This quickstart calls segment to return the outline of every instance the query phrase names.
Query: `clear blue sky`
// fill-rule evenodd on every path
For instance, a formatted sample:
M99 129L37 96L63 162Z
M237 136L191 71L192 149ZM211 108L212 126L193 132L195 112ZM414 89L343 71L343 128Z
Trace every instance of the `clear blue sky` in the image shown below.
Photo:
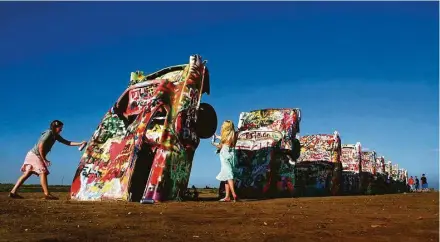
M361 142L364 147L374 150L409 170L411 175L426 173L430 184L438 181L439 139L438 24L438 2L265 2L190 2L186 3L164 2L30 2L0 2L0 79L2 84L0 99L1 118L0 123L0 182L15 182L20 174L19 170L26 154L52 119L59 119L65 122L64 137L76 141L89 139L102 117L128 84L130 72L139 69L149 73L170 65L187 63L189 55L197 53L209 60L212 95L204 97L204 101L212 104L217 110L220 122L226 119L238 120L239 112L270 107L300 107L303 112L301 135L339 131L344 143ZM57 143L48 158L53 162L49 183L58 184L70 184L81 154L75 147L68 147ZM198 185L217 185L215 178L220 168L219 160L208 140L203 140L196 153L190 183ZM39 182L34 176L28 183Z

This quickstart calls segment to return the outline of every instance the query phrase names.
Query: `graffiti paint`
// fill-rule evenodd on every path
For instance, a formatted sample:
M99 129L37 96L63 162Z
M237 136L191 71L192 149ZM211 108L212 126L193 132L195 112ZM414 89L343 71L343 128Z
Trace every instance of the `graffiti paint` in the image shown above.
M298 163L303 162L311 162L316 161L320 162L341 163L341 145L339 135L336 137L330 134L319 134L317 135L310 135L304 136L300 138L301 148L301 154Z
M359 192L360 186L360 174L359 174L362 169L361 149L361 145L359 142L356 144L348 144L342 145L341 156L341 161L343 169L342 179L343 181L343 190L344 194L354 194Z
M362 172L370 173L371 174L375 174L376 172L376 152L374 151L363 151L362 154Z
M341 158L342 165L343 167L343 171L357 173L361 170L362 163L361 162L361 150L360 143L356 144L350 144L342 145Z
M381 174L385 174L386 170L385 172L385 160L383 156L379 157L376 157L376 161L375 163L376 169L375 167L376 173Z
M399 165L397 164L392 164L391 176L393 179L393 180L397 181L399 178Z
M238 125L238 131L236 147L235 146L238 161L235 173L236 189L240 197L254 197L278 194L292 194L294 185L294 167L289 164L289 159L286 155L295 156L293 153L295 144L296 135L299 131L300 117L300 109L266 109L241 113Z
M333 195L337 195L342 191L341 187L342 177L342 165L341 160L342 146L339 134L335 131L334 135L326 134L308 135L300 138L301 148L301 154L298 160L296 168L298 185L298 188L304 191L303 193L311 193L308 191L313 190L320 194L328 192Z
M204 83L209 74L199 55L190 56L189 64L169 67L147 75L140 71L132 72L128 87L113 106L104 116L93 135L86 148L74 177L71 188L71 199L76 200L100 200L105 199L138 201L142 198L157 201L172 199L180 199L186 190L190 174L193 156L200 140L195 131L197 120L197 110L199 106L202 93L209 92L209 82Z
M405 169L401 168L399 170L398 168L397 177L396 181L397 180L401 182L405 182L406 181L406 177L407 171Z
M389 177L392 173L392 163L391 161L387 161L385 165L385 173L389 175Z
M360 185L360 177L359 173L350 172L346 171L343 171L342 175L343 193L346 194L357 194L359 193Z

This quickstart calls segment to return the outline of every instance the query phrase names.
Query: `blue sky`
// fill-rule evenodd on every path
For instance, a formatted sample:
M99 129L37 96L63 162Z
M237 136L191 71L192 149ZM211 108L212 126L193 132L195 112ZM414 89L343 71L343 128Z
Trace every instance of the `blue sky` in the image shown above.
M170 65L187 63L189 55L197 53L209 60L212 94L202 99L216 107L220 122L226 119L238 120L239 112L270 107L298 107L302 109L301 135L339 131L344 144L357 142L409 170L411 175L426 173L430 184L438 181L439 139L438 24L438 2L260 2L130 2L74 2L0 2L0 78L2 85L0 92L0 108L3 114L0 120L0 182L15 182L20 174L19 169L27 152L54 118L65 122L64 137L71 140L88 140L103 116L128 84L130 72L139 69L149 73ZM49 179L50 184L70 184L81 154L75 147L67 147L57 143L48 158L53 162ZM219 160L208 140L203 140L195 156L190 184L217 186L215 178L220 168ZM34 176L28 183L39 183Z

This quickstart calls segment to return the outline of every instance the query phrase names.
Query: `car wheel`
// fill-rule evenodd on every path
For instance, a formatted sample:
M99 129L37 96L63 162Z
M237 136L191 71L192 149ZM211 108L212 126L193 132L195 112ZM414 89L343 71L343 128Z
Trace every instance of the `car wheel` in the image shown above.
M215 111L213 107L209 104L205 103L201 103L198 110L196 128L196 132L199 137L203 139L205 139L209 138L213 136L217 128L217 116Z
M292 148L293 157L292 157L294 161L297 161L299 159L301 151L301 145L299 140L295 138L292 143L293 147Z

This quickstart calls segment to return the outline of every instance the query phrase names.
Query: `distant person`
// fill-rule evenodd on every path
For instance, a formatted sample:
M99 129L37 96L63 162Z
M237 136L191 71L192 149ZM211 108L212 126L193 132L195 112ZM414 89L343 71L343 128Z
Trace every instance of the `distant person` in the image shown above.
M17 191L24 182L33 174L39 176L41 184L44 194L44 199L53 200L57 200L58 198L50 194L48 190L47 175L50 175L48 168L51 164L51 162L47 160L47 155L56 141L64 144L70 146L80 146L86 143L85 141L80 143L68 141L63 138L60 134L63 129L63 123L58 120L53 120L50 125L50 129L43 132L38 141L34 146L27 154L24 162L21 168L23 175L19 178L17 182L9 194L9 197L14 198L24 198L16 193Z
M234 148L236 141L236 135L234 125L232 121L228 120L222 124L220 137L215 134L213 138L220 138L220 143L217 144L213 142L213 143L217 148L219 153L221 165L221 169L219 174L217 175L216 179L222 182L223 180L225 183L225 190L226 194L224 198L220 199L221 202L227 202L231 201L230 196L230 191L232 194L235 202L237 198L234 187L234 178L233 169L235 166L236 160L236 156Z
M422 188L423 190L427 190L428 188L427 178L426 178L425 174L422 174L421 180Z
M410 188L410 191L414 191L414 181L413 176L410 176L409 181L408 179L408 184Z
M193 185L192 188L193 189L192 196L193 200L199 200L199 193L196 187Z
M419 180L417 176L415 176L415 190L418 191L419 189L419 184L420 186Z

